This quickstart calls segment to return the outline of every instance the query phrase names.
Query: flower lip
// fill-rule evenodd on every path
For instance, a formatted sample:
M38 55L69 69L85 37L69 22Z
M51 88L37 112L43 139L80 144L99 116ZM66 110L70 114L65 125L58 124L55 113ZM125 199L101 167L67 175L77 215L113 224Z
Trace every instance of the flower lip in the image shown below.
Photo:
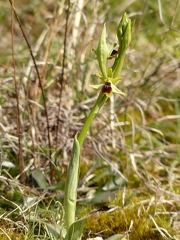
M104 86L102 88L102 93L107 94L108 94L108 95L112 93L112 91L111 82L105 82Z
M113 50L109 57L107 58L110 59L115 58L117 56L118 52L117 50L113 49Z

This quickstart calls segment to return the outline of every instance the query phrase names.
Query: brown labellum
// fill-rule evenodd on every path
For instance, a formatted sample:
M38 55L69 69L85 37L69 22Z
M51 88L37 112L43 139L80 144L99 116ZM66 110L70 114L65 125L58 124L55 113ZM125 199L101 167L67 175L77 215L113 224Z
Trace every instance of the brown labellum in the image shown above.
M111 83L110 82L106 82L104 86L102 88L102 93L107 94L111 94L112 90Z

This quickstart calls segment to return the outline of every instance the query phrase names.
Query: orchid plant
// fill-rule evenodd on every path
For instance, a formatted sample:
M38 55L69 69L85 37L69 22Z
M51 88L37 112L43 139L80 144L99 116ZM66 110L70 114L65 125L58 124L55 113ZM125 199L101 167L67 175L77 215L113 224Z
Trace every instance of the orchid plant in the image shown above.
M111 45L108 45L106 39L106 25L104 25L99 41L97 48L95 51L101 74L96 75L104 82L97 85L89 85L96 89L100 89L99 95L80 133L75 136L72 153L71 159L68 170L67 175L65 189L64 205L65 213L65 221L67 234L66 237L67 240L80 240L82 236L83 226L86 218L79 219L78 221L75 221L75 217L77 194L78 181L79 175L80 153L83 143L91 123L94 118L102 106L110 96L111 97L113 93L116 93L125 96L127 95L119 89L116 85L118 81L122 79L120 75L122 69L127 48L129 47L131 41L132 31L134 24L125 12L118 26L117 31L117 35L119 48L116 54L114 62L112 67L107 67L107 60L115 50L115 44Z
M113 65L111 68L107 68L107 59L109 59L114 50L117 44L113 44L109 46L108 45L106 41L106 25L104 25L104 27L102 31L99 43L96 51L95 51L99 65L102 75L98 74L97 75L104 83L97 85L89 85L92 87L96 89L102 88L102 93L106 95L107 97L111 97L113 92L125 96L126 94L121 91L117 88L115 84L120 80L121 80L120 73L122 69L123 64L126 51L130 44L131 40L131 36L134 23L133 24L125 12L125 14L119 24L117 31L117 35L119 44L119 48L116 54L115 60Z

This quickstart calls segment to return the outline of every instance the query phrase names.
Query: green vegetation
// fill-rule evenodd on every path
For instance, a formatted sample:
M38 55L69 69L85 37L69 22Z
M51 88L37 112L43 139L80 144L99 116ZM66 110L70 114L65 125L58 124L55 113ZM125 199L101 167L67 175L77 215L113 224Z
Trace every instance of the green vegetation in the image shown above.
M112 66L113 71L105 71L103 59L94 59L98 51L98 42L105 22L106 24L108 44L114 47L118 51L119 41L115 33L119 22L125 11L135 23L131 44L127 51L121 75L122 79L116 85L126 96L113 95L106 103L93 121L86 139L82 146L76 208L76 228L83 228L83 239L99 237L117 239L139 240L144 239L180 239L180 188L179 184L180 158L179 62L180 54L179 46L180 30L179 1L111 1L76 1L71 3L60 1L17 1L15 3L15 14L11 9L11 1L1 2L0 23L1 36L0 47L0 157L1 163L0 186L0 239L65 239L66 232L65 221L66 210L63 205L67 172L71 155L74 136L81 131L83 125L97 98L97 92L88 85L99 86L102 81L95 74L102 74L101 79L108 76L119 77L111 74L115 70L114 59L107 55L108 67ZM24 32L19 27L18 19ZM35 64L30 56L34 56Z

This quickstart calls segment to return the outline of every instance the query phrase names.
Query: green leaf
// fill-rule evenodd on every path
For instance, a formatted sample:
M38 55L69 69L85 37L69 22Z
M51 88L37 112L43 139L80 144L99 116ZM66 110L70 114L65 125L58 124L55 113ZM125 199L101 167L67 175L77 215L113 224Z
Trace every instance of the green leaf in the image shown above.
M118 190L123 189L121 188L127 185L127 181L123 178L121 176L117 175L118 176L111 176L110 178L103 187L102 189L105 191L111 191Z
M65 186L65 182L63 181L64 182L59 182L50 186L46 187L47 190L64 190Z
M2 162L1 166L3 167L10 168L14 168L17 166L13 165L15 164L9 161L5 161L7 160L3 161Z
M47 180L45 176L40 169L36 169L32 171L32 176L35 180L39 186L39 187L43 189L47 187L48 185L48 184Z
M111 191L104 191L100 190L96 191L92 190L93 191L89 191L89 193L87 195L87 200L85 200L84 199L83 204L88 204L92 205L93 203L93 205L98 204L104 204L110 201L110 198L112 201L115 197L115 194Z
M51 234L57 238L61 237L60 236L61 228L58 224L53 224L47 223L45 224L48 230Z
M109 167L102 170L102 171L97 174L89 181L87 185L90 186L96 184L102 180L103 178L111 176L112 172Z
M75 136L73 146L72 154L70 162L68 169L65 187L64 207L65 209L65 219L67 231L68 231L69 227L74 223L75 219L76 204L77 196L77 192L79 173L79 162L80 150L79 141L77 140L77 136Z
M84 217L79 219L72 224L69 229L66 237L66 240L81 240L83 232L84 226L86 219L90 216L88 215Z

